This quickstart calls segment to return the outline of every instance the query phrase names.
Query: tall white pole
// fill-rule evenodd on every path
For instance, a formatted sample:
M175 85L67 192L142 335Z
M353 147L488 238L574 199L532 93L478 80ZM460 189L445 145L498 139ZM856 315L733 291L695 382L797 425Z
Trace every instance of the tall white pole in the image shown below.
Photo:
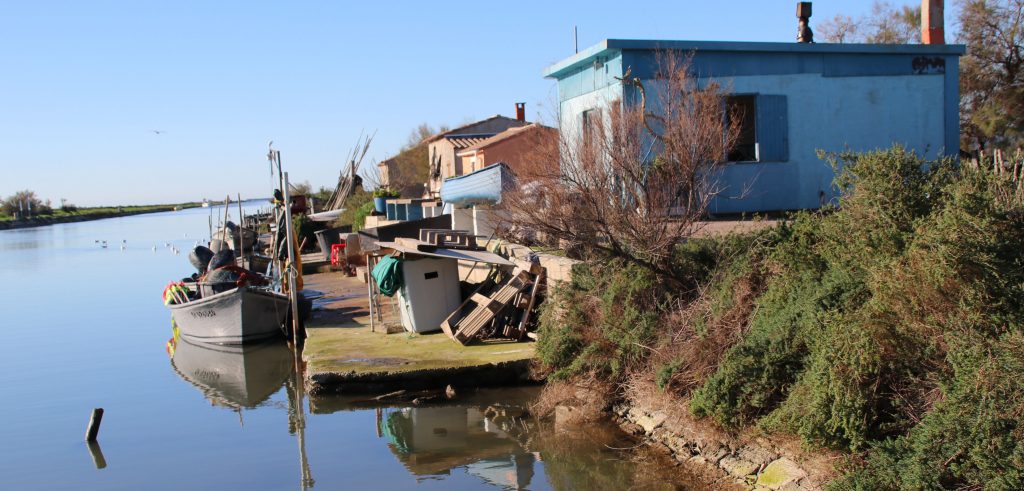
M292 317L293 341L297 350L298 331L299 327L298 289L296 284L297 280L297 276L295 268L296 263L295 238L290 210L290 199L288 173L283 173L282 176L283 183L282 190L284 201L285 215L286 238L289 263L288 273L289 295L291 303Z

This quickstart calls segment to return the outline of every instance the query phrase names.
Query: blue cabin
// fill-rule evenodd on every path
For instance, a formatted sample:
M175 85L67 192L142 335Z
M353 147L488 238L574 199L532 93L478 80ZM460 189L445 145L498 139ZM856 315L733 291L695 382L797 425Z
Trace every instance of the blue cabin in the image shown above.
M608 39L545 69L544 76L558 81L560 129L566 135L579 134L578 128L608 103L639 104L633 87L625 87L617 78L628 72L644 81L654 80L664 56L690 57L690 70L700 85L713 80L727 90L730 103L743 105L745 116L740 141L718 179L722 192L710 203L710 214L729 214L818 208L835 197L834 172L828 164L817 157L817 151L865 151L887 148L898 143L930 158L959 153L959 58L965 51L964 45L891 45L629 40Z

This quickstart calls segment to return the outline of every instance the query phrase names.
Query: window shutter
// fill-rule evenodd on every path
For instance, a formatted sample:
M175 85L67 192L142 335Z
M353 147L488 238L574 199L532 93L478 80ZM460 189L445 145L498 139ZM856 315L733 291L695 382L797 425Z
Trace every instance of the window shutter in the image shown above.
M756 110L757 118L756 127L759 156L759 161L788 161L789 157L788 121L787 112L787 101L785 95L768 95L758 94L757 99L757 106Z

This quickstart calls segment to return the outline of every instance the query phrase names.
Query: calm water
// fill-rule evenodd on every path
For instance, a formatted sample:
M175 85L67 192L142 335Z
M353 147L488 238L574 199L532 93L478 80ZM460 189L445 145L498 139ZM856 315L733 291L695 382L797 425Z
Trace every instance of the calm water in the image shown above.
M4 314L0 330L0 384L4 395L0 410L0 489L303 489L567 489L664 488L679 478L660 460L612 449L632 445L619 434L603 427L558 434L536 425L484 418L483 410L490 404L528 401L536 391L517 389L482 391L465 395L456 406L374 408L340 399L307 400L296 385L290 352L282 345L218 351L179 342L169 347L172 322L160 299L164 284L191 272L186 255L196 241L207 237L208 209L182 211L0 232L0 299ZM105 408L98 448L91 450L82 440L93 407ZM184 251L176 256L166 244Z

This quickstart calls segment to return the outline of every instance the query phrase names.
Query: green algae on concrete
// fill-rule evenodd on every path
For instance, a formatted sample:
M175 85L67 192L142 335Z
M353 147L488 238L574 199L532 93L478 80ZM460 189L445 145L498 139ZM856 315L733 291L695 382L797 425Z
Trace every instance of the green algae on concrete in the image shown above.
M306 287L323 291L326 299L307 324L307 337L303 350L303 358L306 363L306 378L311 394L351 392L369 392L399 389L443 388L447 384L458 386L500 385L528 381L529 366L534 354L534 343L494 342L462 346L441 333L417 334L407 333L387 334L371 331L365 284L359 280L334 273L306 276ZM396 319L386 316L384 321L394 323ZM390 306L383 310L391 314Z
M786 458L781 458L768 464L758 476L755 485L759 487L775 490L780 489L786 486L795 487L799 487L794 484L806 476L802 469L794 462Z
M423 334L402 333L388 334L370 332L369 327L310 328L304 351L309 372L334 372L360 374L384 371L395 372L462 367L505 362L532 358L534 351L533 343L500 342L462 346L441 333Z

